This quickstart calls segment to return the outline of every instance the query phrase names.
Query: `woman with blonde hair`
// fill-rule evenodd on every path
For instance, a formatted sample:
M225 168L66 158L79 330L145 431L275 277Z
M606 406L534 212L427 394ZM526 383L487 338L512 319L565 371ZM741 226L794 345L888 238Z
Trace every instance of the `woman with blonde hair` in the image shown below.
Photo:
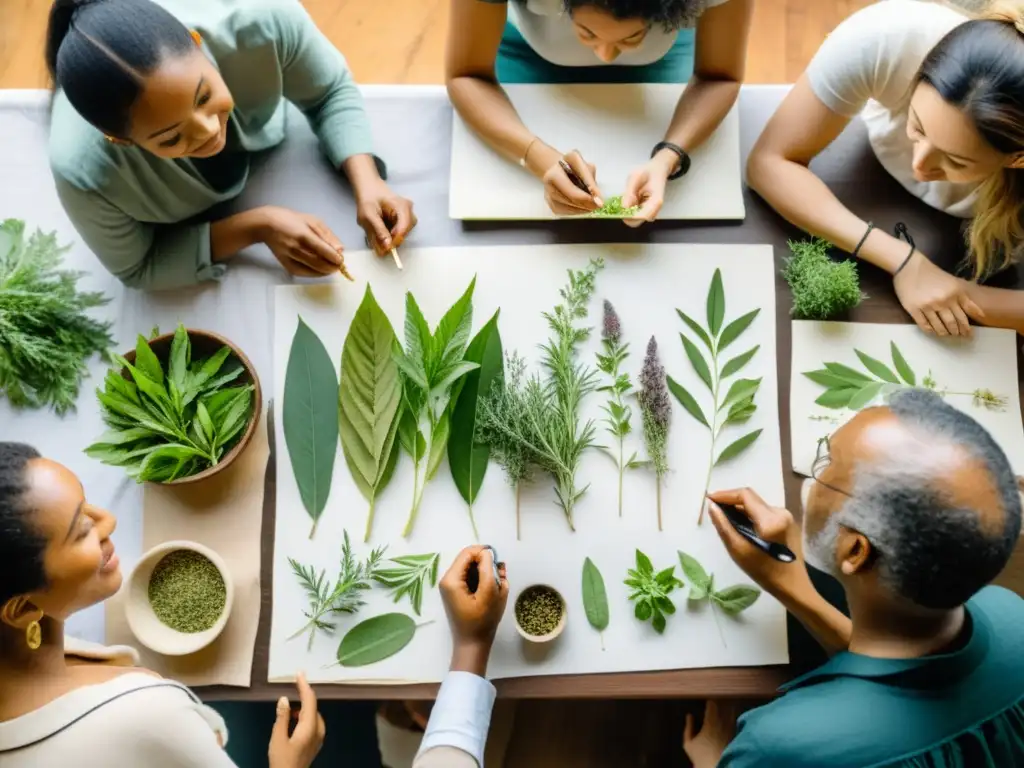
M1016 262L1024 246L1024 5L1006 2L991 3L974 18L947 5L917 0L886 0L867 7L849 17L830 35L768 124L748 160L748 183L787 220L893 275L894 289L901 303L921 328L939 335L970 335L970 320L1024 331L1024 299L1015 291L978 285L979 281ZM947 274L911 243L878 229L844 206L808 167L811 161L837 138L853 117L860 114L867 127L870 143L881 165L905 188L933 208L969 220L966 229L970 280Z

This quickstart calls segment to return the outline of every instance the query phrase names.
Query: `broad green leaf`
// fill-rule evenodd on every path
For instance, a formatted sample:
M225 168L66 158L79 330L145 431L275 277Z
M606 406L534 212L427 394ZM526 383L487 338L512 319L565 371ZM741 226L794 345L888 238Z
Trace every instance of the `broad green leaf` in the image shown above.
M653 575L654 572L653 565L649 558L637 548L636 553L636 562L639 573L645 575Z
M689 583L692 592L694 588L706 589L710 582L710 577L700 563L693 557L681 551L678 551L679 558L683 574L686 579Z
M140 392L148 397L149 401L159 406L154 414L163 418L169 426L174 427L175 423L173 404L169 395L162 385L157 383L136 367L129 363L125 362L128 371Z
M732 322L724 328L718 342L718 349L719 353L743 333L750 325L760 312L760 308L751 311Z
M396 340L392 352L392 357L396 365L405 378L413 385L420 390L426 391L428 384L425 371L419 366L415 360L404 352Z
M179 324L176 330L171 344L168 367L169 378L182 394L187 390L187 379L190 354L190 344L187 332L183 325Z
M724 318L725 310L725 297L722 279L721 270L716 268L710 285L706 303L707 317L707 322L711 337L717 338Z
M667 596L660 596L655 599L655 606L667 615L672 615L676 613L676 608L673 602Z
M140 334L137 340L135 360L135 367L145 376L151 381L162 387L164 379L161 365L155 354L150 347L148 341Z
M645 601L636 603L634 611L636 618L642 621L645 621L651 618L652 614L652 608L651 604Z
M435 476L447 451L447 446L450 434L450 418L449 411L445 410L433 429L431 434L430 447L425 476L428 481Z
M851 387L849 380L838 376L824 369L802 373L803 375L815 383L828 388L842 389Z
M235 399L252 390L251 385L236 387L226 388L202 397L202 401L215 423L221 420L223 414L231 405Z
M313 521L310 537L315 534L316 526L325 507L330 490L338 439L338 381L330 356L319 338L300 317L293 339L286 369L283 405L283 429L294 475L304 507Z
M435 372L448 368L461 361L470 338L473 312L472 298L475 287L476 278L474 277L465 292L449 309L441 319L432 337L431 348L431 364L426 367L428 371ZM431 382L435 380L432 375Z
M426 389L426 366L431 347L432 339L429 327L412 293L407 291L406 298L404 330L406 348L405 353L411 368L421 372L421 377L424 381L422 388Z
M723 367L720 374L720 379L724 379L736 373L744 367L756 353L759 349L759 344L748 351L729 360Z
M221 368L221 372L215 377L206 381L202 386L202 393L208 393L219 390L225 385L237 379L245 370L241 363L236 360L232 360L227 363Z
M409 406L407 400L406 405L402 408L398 432L399 441L403 449L417 462L422 459L426 451L426 441L420 431L416 418L416 412Z
M211 380L218 374L225 362L231 354L230 348L224 345L213 355L201 362L198 372L194 375L193 379L190 383L190 389L196 392L201 391L206 385ZM192 398L186 397L186 402Z
M762 378L756 379L738 379L731 385L729 390L719 409L720 410L724 409L734 403L746 400L753 400L759 388Z
M399 369L391 353L396 339L392 326L374 298L372 290L367 286L363 299L354 316L343 346L338 394L338 424L344 458L359 490L372 506L380 489L376 483L390 457L402 400L402 388Z
M895 342L891 342L891 355L896 370L906 383L911 386L916 386L916 377L913 371L905 359Z
M825 367L829 372L845 381L851 386L861 386L872 381L870 377L862 373L842 364L841 363L824 363Z
M755 587L744 585L735 585L711 594L712 601L728 614L735 615L745 610L755 603L761 594L761 590Z
M860 351L855 349L855 352L867 370L884 381L899 385L900 381L896 376L884 363Z
M346 667L357 667L372 664L392 656L407 646L415 636L416 626L414 621L411 617L398 613L388 613L368 619L358 624L346 633L338 646L337 659L340 665Z
M884 385L884 382L873 382L864 386L860 389L851 397L847 407L851 410L858 411L865 407L878 397Z
M150 413L141 407L118 396L105 393L98 390L97 396L101 404L106 408L134 422L133 426L138 426L172 438L177 438L176 432L163 423L154 419Z
M656 582L660 585L664 587L674 586L677 581L674 574L674 566L659 571L654 577Z
M687 355L695 371L708 388L713 391L714 385L709 367L700 351L684 334L680 333L680 337Z
M724 449L716 460L714 466L717 466L725 461L733 458L743 451L758 439L763 430L757 429L743 436L732 443Z
M132 429L120 430L109 430L105 432L97 439L95 444L100 445L117 445L122 446L136 441L150 439L155 437L151 431L141 427L130 428Z
M203 456L200 452L193 447L181 444L165 444L155 448L147 454L141 465L139 476L139 481L162 482L168 482L174 474L179 461L186 460Z
M432 386L429 394L431 398L436 400L443 398L447 400L450 391L453 385L465 376L479 367L477 363L462 361L453 364L437 372L437 380Z
M734 402L730 408L724 424L733 424L742 423L748 420L756 411L756 406L753 402L752 398Z
M214 436L216 432L213 421L208 411L203 403L199 402L197 405L196 415L198 423L203 431L204 436L211 445L214 443Z
M845 386L842 388L835 388L829 389L822 393L814 402L820 406L832 409L839 409L846 408L849 404L851 399L859 390L859 388Z
M656 612L652 619L652 628L659 634L663 634L666 627L666 617L660 612Z
M450 470L457 489L471 509L483 484L490 455L490 445L475 442L478 406L489 394L492 384L502 376L504 359L496 312L470 343L465 354L465 361L477 363L480 367L466 375L452 409L451 428L448 444L448 455Z
M229 408L222 411L220 422L215 422L218 444L224 446L228 444L249 422L252 412L252 393L248 391L234 400Z
M710 426L699 405L690 393L673 379L669 375L666 379L668 389L681 405L700 423L709 428Z
M678 309L675 309L678 315L704 344L710 352L714 349L706 331L697 323L685 313Z
M600 632L607 628L609 621L609 608L605 586L603 578L599 570L589 557L584 562L582 576L582 593L585 612L590 625Z

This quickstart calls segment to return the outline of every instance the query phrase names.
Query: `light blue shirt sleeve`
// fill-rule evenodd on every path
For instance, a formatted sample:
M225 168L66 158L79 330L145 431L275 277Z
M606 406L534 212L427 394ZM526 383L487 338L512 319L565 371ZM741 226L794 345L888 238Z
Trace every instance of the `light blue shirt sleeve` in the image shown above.
M453 747L474 758L478 766L483 768L485 748L496 691L493 685L485 679L471 673L455 671L448 674L441 686L423 738L417 759L431 750L443 747Z

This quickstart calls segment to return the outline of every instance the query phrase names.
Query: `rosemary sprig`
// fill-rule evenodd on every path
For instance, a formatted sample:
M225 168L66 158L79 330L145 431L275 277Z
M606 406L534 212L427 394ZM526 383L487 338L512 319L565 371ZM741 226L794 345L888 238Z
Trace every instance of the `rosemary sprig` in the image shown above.
M391 596L396 604L403 597L408 595L414 611L418 617L421 613L422 601L425 584L429 581L431 587L436 586L439 566L439 552L419 555L410 555L390 559L397 567L378 570L371 576L375 581L392 590Z

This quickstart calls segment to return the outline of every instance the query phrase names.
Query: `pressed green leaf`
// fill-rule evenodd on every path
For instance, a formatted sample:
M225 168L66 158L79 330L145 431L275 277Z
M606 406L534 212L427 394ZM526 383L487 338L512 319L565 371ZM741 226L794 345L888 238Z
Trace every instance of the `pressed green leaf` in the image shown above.
M711 427L699 405L690 393L670 376L666 376L666 381L668 389L682 406L700 423L709 428Z
M498 325L498 311L484 327L480 330L467 347L464 360L480 365L464 378L452 411L450 436L448 442L448 458L452 477L461 496L471 508L481 489L490 457L490 446L475 441L478 406L490 393L493 382L501 377L503 372L503 351Z
M867 370L884 381L895 384L901 383L894 373L882 362L860 351L855 349L855 352Z
M753 399L757 392L761 382L761 378L756 379L738 379L734 381L721 405L720 410L725 408L736 402Z
M330 490L338 439L338 379L329 355L320 339L300 317L293 339L286 369L283 410L283 429L294 475L304 507L313 521L311 538L315 533L317 523L325 507Z
M733 442L721 452L714 465L717 466L723 462L733 458L755 442L762 432L762 429L757 429L747 434Z
M735 615L745 610L755 603L761 594L761 590L755 587L744 585L735 585L711 594L712 601L728 614Z
M720 379L724 379L735 374L745 366L756 353L759 349L759 344L751 349L729 360L723 367L720 374Z
M916 386L916 377L913 371L905 359L895 342L891 342L891 355L896 370L906 383L911 386Z
M706 346L709 351L713 351L712 343L706 331L695 321L685 313L678 309L675 310L679 316L702 342Z
M680 337L682 341L685 351L695 371L708 388L709 390L713 390L714 386L709 366L700 351L684 334L680 333Z
M678 551L679 558L683 574L690 585L692 591L696 587L705 589L710 582L710 577L700 563L693 557L681 551Z
M426 367L431 348L432 338L429 327L412 293L407 291L406 298L404 331L406 348L405 355L409 362L411 368L419 371L424 383L420 385L426 389Z
M162 386L164 379L161 365L155 354L150 347L148 341L140 334L137 340L135 360L135 367L145 376L151 381Z
M720 352L724 349L743 333L750 325L760 312L760 308L757 308L735 320L726 326L723 330L718 343L718 351Z
M187 388L188 367L190 360L190 344L186 330L183 325L179 324L175 332L170 349L168 369L169 377L181 393L185 392Z
M859 387L847 387L828 389L815 400L815 403L824 407L832 409L839 409L846 408L849 404L852 397L859 391Z
M603 578L599 570L589 557L584 562L582 576L582 593L585 612L592 627L599 631L603 631L609 625L609 608L605 586Z
M828 388L842 389L851 387L849 380L838 376L824 369L802 373L803 375L815 383Z
M470 338L473 314L472 299L476 280L475 275L466 291L449 309L441 319L432 337L431 358L432 365L427 366L429 372L444 368L448 368L461 361Z
M721 270L716 268L710 285L706 304L708 328L711 336L717 338L724 318L725 310L725 297L722 279Z
M337 660L341 666L350 667L364 666L375 663L395 655L409 644L415 635L416 627L414 620L410 617L400 613L388 613L365 620L348 631L339 644L337 655Z
M851 410L857 411L865 407L877 397L878 397L884 385L884 382L873 382L864 386L860 389L851 397L847 407Z
M856 370L842 364L833 362L824 364L826 369L831 373L847 382L851 386L862 386L867 383L873 381L870 377Z
M732 404L725 420L725 424L731 424L742 423L748 420L757 410L752 398L738 401Z
M641 574L652 575L654 572L652 563L647 555L637 549L636 552L636 562L638 570Z

